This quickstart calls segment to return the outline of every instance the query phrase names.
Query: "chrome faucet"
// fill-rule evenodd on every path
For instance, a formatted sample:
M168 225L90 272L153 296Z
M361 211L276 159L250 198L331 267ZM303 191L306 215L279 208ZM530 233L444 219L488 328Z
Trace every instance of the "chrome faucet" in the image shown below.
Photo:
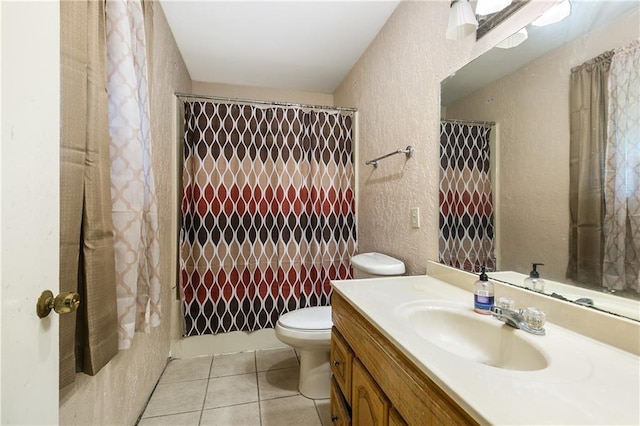
M491 307L492 316L504 322L508 325L515 328L520 329L532 334L539 335L545 335L544 322L544 313L536 308L527 308L527 310L513 310L496 306L495 305Z

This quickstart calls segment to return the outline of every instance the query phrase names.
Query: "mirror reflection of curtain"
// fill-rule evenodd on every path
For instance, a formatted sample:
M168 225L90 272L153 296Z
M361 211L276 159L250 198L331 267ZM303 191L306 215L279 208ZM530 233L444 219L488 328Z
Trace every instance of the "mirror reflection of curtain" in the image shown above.
M273 327L282 313L299 308L329 304L331 289L329 280L351 278L350 262L356 247L352 122L352 117L338 112L287 107L245 105L190 101L185 103L185 120L180 273L186 335L213 334L238 330L247 331Z
M442 121L440 136L439 253L439 262L451 266L473 272L478 272L484 264L489 272L495 270L493 207L492 185L490 178L490 140L491 126L487 125Z
M567 270L567 278L583 283L600 285L602 278L602 256L603 252L602 227L604 212L604 200L603 179L607 108L607 81L613 52L609 51L571 70L570 83L570 204L569 264Z
M605 180L604 192L605 194L604 243L603 282L605 287L617 290L630 288L640 293L640 40L636 40L631 45L615 50L611 65L609 80L609 105L608 109Z

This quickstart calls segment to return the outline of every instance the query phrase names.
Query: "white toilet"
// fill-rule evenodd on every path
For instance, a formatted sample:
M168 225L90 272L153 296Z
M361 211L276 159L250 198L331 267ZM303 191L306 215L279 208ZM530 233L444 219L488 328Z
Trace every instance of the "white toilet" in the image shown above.
M312 399L325 399L330 397L330 380L331 374L329 362L332 323L330 306L303 308L283 314L279 319L275 328L276 337L281 341L296 349L300 355L300 374L298 387L301 394ZM354 269L356 278L365 278L383 276L401 275L405 273L405 266L402 261L380 253L365 253L354 256L350 261Z

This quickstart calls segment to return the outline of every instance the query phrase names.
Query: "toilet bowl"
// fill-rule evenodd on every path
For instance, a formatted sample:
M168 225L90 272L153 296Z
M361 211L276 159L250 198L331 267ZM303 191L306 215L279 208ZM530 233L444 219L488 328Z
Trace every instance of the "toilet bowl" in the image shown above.
M330 379L331 375L329 361L332 322L330 306L303 308L283 314L276 323L275 332L278 339L297 350L300 356L300 375L298 388L300 393L308 398L315 399L329 398Z
M321 306L298 309L281 315L276 324L275 331L276 337L281 341L297 350L300 356L300 373L298 389L303 396L313 399L325 399L330 397L330 382L331 374L329 360L330 354L332 321L330 306ZM380 253L363 253L352 258L351 262L357 277L360 270L360 278L366 277L400 275L405 273L404 263L399 260Z

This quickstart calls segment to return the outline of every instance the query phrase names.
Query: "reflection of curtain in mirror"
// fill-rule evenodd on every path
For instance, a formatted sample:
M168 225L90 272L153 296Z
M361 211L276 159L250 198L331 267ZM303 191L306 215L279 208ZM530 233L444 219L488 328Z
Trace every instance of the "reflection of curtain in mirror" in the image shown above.
M607 52L571 70L570 85L570 211L569 262L567 270L567 278L583 283L600 285L602 277L602 227L604 202L603 185L604 155L606 136L607 82L612 52Z
M607 124L608 134L606 148L605 185L604 251L603 272L603 286L618 290L629 288L640 293L640 40L636 40L629 46L615 50L611 65L608 90L609 94L608 120Z
M282 313L302 307L328 305L331 293L330 280L351 278L349 261L355 251L356 236L353 186L352 139L352 118L338 112L311 110L289 107L270 107L193 101L185 103L185 121L180 270L186 335L213 334L238 330L249 331L273 327Z
M439 244L439 262L469 271L479 271L481 266L486 265L488 271L495 270L493 209L492 188L490 177L490 155L489 142L491 127L486 125L442 121L441 125L440 142L440 188L439 201L440 205Z

